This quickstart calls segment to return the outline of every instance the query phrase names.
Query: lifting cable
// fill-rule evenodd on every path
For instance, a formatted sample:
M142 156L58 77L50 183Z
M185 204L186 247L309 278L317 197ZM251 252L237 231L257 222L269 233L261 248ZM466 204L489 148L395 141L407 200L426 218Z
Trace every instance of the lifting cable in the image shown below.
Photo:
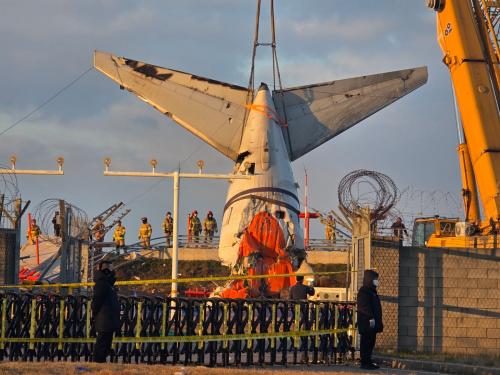
M286 140L291 145L290 135L287 126L288 122L287 121L286 107L284 101L284 94L278 60L276 46L277 48L274 4L274 0L270 0L270 14L271 34L272 38L271 43L260 43L259 40L260 15L261 11L261 0L257 0L257 11L256 15L254 39L253 45L250 76L248 85L247 108L251 107L254 98L255 80L255 63L257 47L260 46L271 46L272 52L273 76L273 94L279 94L282 106L281 105L283 118L277 117L277 122L285 129L286 135ZM279 90L276 90L276 80L277 78ZM249 110L246 111L245 119L248 116Z
M248 87L248 91L247 104L251 104L253 102L253 98L255 73L255 61L257 48L259 44L259 30L260 18L261 0L257 0L257 5L256 22L254 36L253 48L252 53L251 66L249 82Z
M260 43L259 40L260 16L261 12L261 0L257 0L257 9L255 25L254 39L252 52L251 67L248 88L249 93L248 104L250 104L253 100L253 94L255 86L255 63L257 48L259 46L270 46L272 49L273 77L273 89L276 90L276 76L278 79L279 90L282 90L282 84L278 61L276 47L277 46L276 39L276 33L274 9L274 0L270 0L270 19L272 40L271 43Z
M271 22L272 40L272 44L273 66L273 88L276 92L276 75L278 79L279 89L282 93L283 88L282 85L281 76L279 68L277 53L276 48L276 31L275 27L274 4L274 0L271 0Z
M271 27L271 34L272 38L271 43L260 43L259 40L260 16L261 0L257 0L257 14L255 18L255 30L253 42L252 57L252 64L250 70L250 79L248 80L249 102L253 101L253 92L255 88L255 58L257 55L257 46L270 46L272 51L273 69L273 89L276 90L276 76L278 79L279 90L284 90L281 81L281 76L278 61L278 55L276 51L276 25L274 21L274 0L270 0L271 10L271 15L270 19Z

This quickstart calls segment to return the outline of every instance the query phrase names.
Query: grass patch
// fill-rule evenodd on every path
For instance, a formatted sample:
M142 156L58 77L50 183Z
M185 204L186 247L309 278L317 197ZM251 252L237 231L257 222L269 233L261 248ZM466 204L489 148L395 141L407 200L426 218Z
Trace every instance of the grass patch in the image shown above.
M139 278L142 280L167 279L171 278L171 269L172 263L170 259L163 260L154 258L139 258L117 269L117 280L133 280ZM182 278L225 276L230 276L230 269L217 261L179 261L179 272ZM163 284L149 285L148 284L136 286L122 286L119 288L120 294L131 294L135 292L140 294L163 295L170 293L170 284ZM202 286L212 288L215 286L213 282L199 282L195 283L182 283L177 285L180 292L193 287L200 287ZM218 283L223 284L223 282Z
M171 267L172 263L170 259L163 260L155 258L138 258L117 268L117 280L132 280L140 278L140 280L169 279L171 276ZM182 278L226 276L230 275L230 268L223 265L217 261L179 261L179 272ZM315 272L341 272L333 275L317 277L316 286L327 287L345 287L346 283L346 265L338 264L314 264L312 267ZM170 294L170 284L163 284L145 285L131 286L120 286L119 289L120 294L128 295L133 294L162 295ZM222 286L226 284L223 280L216 283L210 282L182 283L178 284L178 289L181 294L186 290L195 287L205 287L209 289L213 289L217 286Z
M500 354L496 356L490 355L481 355L459 354L430 353L422 352L405 352L381 351L377 353L377 354L404 359L428 361L450 363L463 364L496 368L500 368Z
M289 367L274 367L270 369L251 368L247 369L223 368L209 368L201 366L195 367L185 367L165 365L147 365L113 364L75 363L59 362L4 362L0 364L0 375L31 375L35 373L53 375L69 375L80 374L85 375L89 374L96 375L140 375L144 374L167 375L240 375L246 374L269 375L282 371L292 372L297 375L305 375L311 373L310 367L307 369L300 367L293 368ZM334 373L351 374L360 373L352 369L339 366ZM316 375L326 375L332 373L332 366L328 366L323 372L316 366L314 373Z

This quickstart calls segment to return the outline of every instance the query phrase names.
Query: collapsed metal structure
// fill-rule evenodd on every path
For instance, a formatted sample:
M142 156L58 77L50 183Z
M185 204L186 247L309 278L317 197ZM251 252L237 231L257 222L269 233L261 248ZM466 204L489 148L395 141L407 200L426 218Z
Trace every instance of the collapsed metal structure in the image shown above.
M111 357L112 362L132 363L192 364L213 366L290 364L305 361L315 363L339 363L349 354L353 355L355 344L355 307L352 303L270 300L246 300L128 297L121 296L121 329L115 335ZM91 359L95 335L91 313L91 299L84 296L44 294L27 294L7 293L1 296L0 311L0 360L16 361L65 360L77 361Z

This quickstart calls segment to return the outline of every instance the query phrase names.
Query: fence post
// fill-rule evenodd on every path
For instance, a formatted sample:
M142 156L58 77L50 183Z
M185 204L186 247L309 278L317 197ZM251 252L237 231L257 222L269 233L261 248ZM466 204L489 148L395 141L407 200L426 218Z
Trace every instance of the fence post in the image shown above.
M253 313L253 305L252 303L248 303L248 317L247 326L245 330L245 333L249 335L253 334L252 333ZM247 342L247 350L251 350L253 342L252 339L248 339Z
M227 326L228 316L228 308L227 303L224 303L223 308L223 319L222 332L222 336L226 336L227 332L228 324ZM226 349L227 349L228 345L228 340L223 340L223 348Z
M142 301L139 301L137 304L137 316L135 336L136 338L140 338L141 336L141 325L142 305ZM140 348L140 344L141 343L137 342L135 344L136 349L139 350Z
M317 363L318 359L318 353L320 345L320 337L317 332L318 332L320 328L319 315L320 317L319 310L319 303L318 303L316 304L315 305L315 315L313 331L315 333L314 340L314 348L313 359L314 363Z
M58 344L58 350L62 351L63 349L63 343L62 343L64 331L64 312L65 308L64 303L64 298L61 298L60 302L59 311L60 316L59 317L59 332L58 339L59 337Z
M86 338L88 339L90 338L91 328L91 301L90 299L86 301Z
M167 304L168 303L164 302L162 304L162 318L161 333L161 337L165 337L166 333L166 320L167 308ZM161 350L164 350L165 348L165 342L162 342L161 345Z
M355 304L353 307L353 331L350 332L352 332L353 342L353 346L354 350L357 350L358 348L358 343L357 345L358 337L358 333L356 329L357 323L357 307Z
M296 303L298 304L295 304L294 329L294 346L296 350L300 348L299 338L298 334L300 330L300 303Z
M2 304L1 323L1 336L0 349L3 351L5 348L5 344L6 324L6 315L7 303L7 299L4 295L4 297L2 300Z
M334 349L336 350L338 346L338 332L337 334L338 326L339 308L338 304L335 304L334 311Z
M274 302L272 305L272 309L271 314L272 312L271 321L271 333L275 333L276 327L276 305ZM273 337L271 339L271 347L274 351L276 344L276 339L277 338Z
M205 302L203 302L200 306L199 320L197 328L197 332L198 336L202 337L203 335L203 325L205 314ZM198 349L202 349L204 342L205 341L202 340L198 341Z
M34 339L35 338L36 324L36 297L33 297L31 301L31 310L29 335L30 339ZM32 350L34 349L34 342L30 342L29 345L29 349Z

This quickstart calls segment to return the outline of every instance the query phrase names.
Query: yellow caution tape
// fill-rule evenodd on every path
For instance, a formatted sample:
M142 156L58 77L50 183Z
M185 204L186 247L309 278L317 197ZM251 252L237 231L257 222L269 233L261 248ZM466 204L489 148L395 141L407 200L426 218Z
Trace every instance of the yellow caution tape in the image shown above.
M355 271L336 271L326 272L295 273L266 275L242 275L220 276L213 277L191 278L167 279L136 280L118 281L114 284L117 286L140 285L149 284L161 284L182 283L203 282L220 281L243 280L251 280L272 278L281 277L308 276L325 276L337 274L344 274L347 272L357 272ZM94 286L95 282L87 282L85 283L69 283L47 284L22 284L0 285L0 289L26 288L30 289L39 288L68 288L89 287Z
M347 328L343 329L334 329L314 331L297 331L266 333L242 334L226 335L188 336L167 336L163 337L159 336L151 337L113 337L113 343L190 343L202 341L206 342L223 341L253 340L257 339L278 338L301 337L327 335L352 332L356 330L355 328ZM70 343L95 343L96 338L0 338L0 343L55 343L59 344Z

